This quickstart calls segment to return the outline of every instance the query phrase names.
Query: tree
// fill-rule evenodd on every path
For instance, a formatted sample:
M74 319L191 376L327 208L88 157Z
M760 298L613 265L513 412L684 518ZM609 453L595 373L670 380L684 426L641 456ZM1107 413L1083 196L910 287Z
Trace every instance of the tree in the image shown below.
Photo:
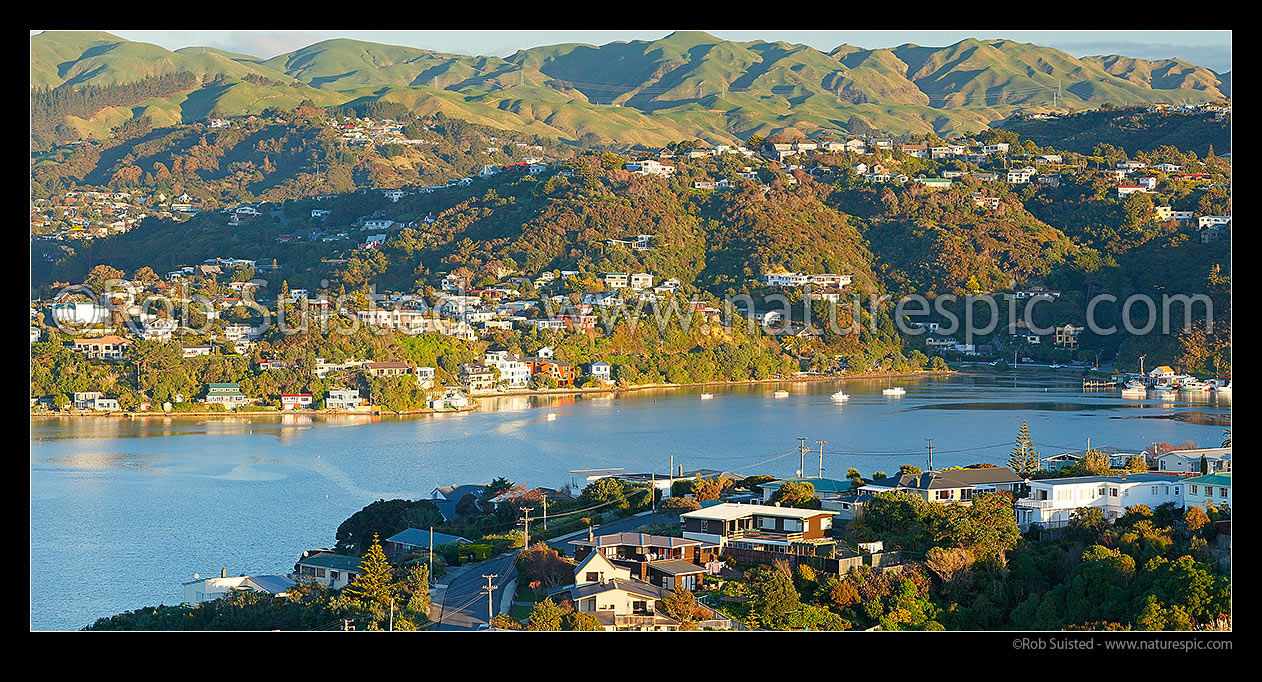
M779 503L783 506L802 508L806 505L812 504L815 500L815 488L810 482L804 481L789 481L783 482L769 500L772 504Z
M86 285L100 292L104 291L111 280L122 280L125 276L124 271L103 264L93 267L84 281Z
M394 592L392 568L383 551L377 535L374 535L371 546L359 565L360 574L346 589L361 601L388 607Z
M1126 466L1126 470L1130 473L1145 473L1148 469L1146 459L1141 455L1132 455L1127 459Z
M1033 445L1027 422L1023 420L1015 445L1010 455L1008 462L1009 467L1020 476L1028 478L1034 474L1039 468L1040 458Z
M603 631L604 627L596 617L590 613L578 611L571 611L565 615L563 621L564 629L570 631Z
M899 473L901 475L910 475L917 476L923 474L923 470L917 465L904 464L900 466Z
M526 630L531 631L558 631L562 630L563 619L566 615L566 611L556 604L550 598L546 598L535 604L530 613Z
M701 619L702 612L696 601L695 596L690 590L675 589L662 600L662 610L667 615L680 622L680 630L695 630L697 626L697 621Z
M1185 508L1183 517L1185 524L1190 531L1197 532L1210 523L1210 519L1203 509L1198 505L1190 505Z
M407 581L412 593L406 605L407 609L418 615L428 619L431 601L429 590L429 567L425 562L417 561L412 567L409 572Z
M1086 452L1077 464L1078 472L1083 475L1095 476L1108 475L1111 470L1111 461L1108 455L1099 450L1091 449Z
M790 614L800 607L800 598L787 569L783 570L776 566L759 565L749 570L746 575L752 591L751 614L756 616L760 623L773 627L783 624Z

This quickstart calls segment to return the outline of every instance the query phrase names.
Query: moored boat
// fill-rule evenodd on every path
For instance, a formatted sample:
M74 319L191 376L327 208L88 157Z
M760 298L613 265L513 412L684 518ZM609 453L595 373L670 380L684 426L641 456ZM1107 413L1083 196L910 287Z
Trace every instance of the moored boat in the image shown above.
M843 401L848 400L850 396L843 391L839 391L835 393L830 396L832 400L837 401Z
M789 392L784 390L778 390L774 392L773 397L778 398L784 398L789 396Z
M713 398L715 396L711 393L702 393L699 397L703 400L708 400Z

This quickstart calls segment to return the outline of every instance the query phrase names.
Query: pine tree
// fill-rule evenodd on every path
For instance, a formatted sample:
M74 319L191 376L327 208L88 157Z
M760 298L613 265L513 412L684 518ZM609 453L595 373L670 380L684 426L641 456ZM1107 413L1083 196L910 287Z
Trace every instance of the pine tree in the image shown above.
M1023 420L1016 443L1008 461L1009 467L1015 472L1024 477L1030 477L1039 467L1039 457L1033 446L1027 423Z
M359 565L360 574L347 588L350 593L362 601L388 606L393 595L394 588L392 584L393 572L379 542L378 535L374 534L372 544Z

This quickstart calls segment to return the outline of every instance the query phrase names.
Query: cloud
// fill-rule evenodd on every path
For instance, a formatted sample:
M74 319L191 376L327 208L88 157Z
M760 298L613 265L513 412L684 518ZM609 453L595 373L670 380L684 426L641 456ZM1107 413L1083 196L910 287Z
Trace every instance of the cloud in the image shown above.
M1221 73L1231 68L1231 44L1217 45L1185 45L1124 41L1101 41L1064 42L1056 41L1048 45L1079 57L1093 55L1121 55L1152 60L1159 59L1178 58Z
M328 35L293 32L275 32L267 33L243 31L237 31L230 34L227 39L212 45L221 49L267 59L305 47L314 43L329 39Z

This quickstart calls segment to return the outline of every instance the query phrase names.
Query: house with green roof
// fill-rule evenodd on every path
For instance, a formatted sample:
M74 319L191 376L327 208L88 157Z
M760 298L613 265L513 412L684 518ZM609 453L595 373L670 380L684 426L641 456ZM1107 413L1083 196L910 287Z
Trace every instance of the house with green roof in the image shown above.
M1184 507L1196 505L1207 509L1212 506L1218 508L1231 505L1231 471L1215 473L1184 479Z
M230 409L234 409L240 406L248 404L254 400L241 392L238 383L211 383L208 388L207 395L204 401L207 404L221 404Z

